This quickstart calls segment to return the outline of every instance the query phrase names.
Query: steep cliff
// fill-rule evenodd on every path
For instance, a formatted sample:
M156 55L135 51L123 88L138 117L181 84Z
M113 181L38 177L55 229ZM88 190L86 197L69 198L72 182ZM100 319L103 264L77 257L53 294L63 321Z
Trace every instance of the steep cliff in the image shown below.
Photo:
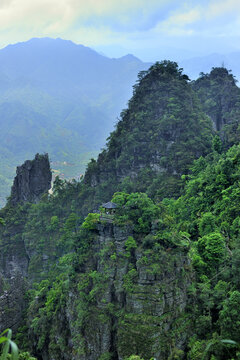
M127 109L122 112L120 120L116 126L116 130L109 137L106 149L99 154L97 162L93 161L89 165L85 175L85 183L94 188L95 198L101 198L101 193L108 193L108 197L112 196L113 192L117 190L130 192L143 191L154 197L162 198L168 196L178 196L180 187L180 176L189 171L189 167L195 159L208 153L211 147L212 126L207 116L203 113L199 102L189 83L188 77L182 73L182 69L179 69L176 63L168 61L154 64L148 71L141 72L137 83L134 87L134 92Z
M235 77L225 67L216 67L208 74L201 73L199 79L198 79L192 83L192 87L196 92L202 104L204 112L211 118L214 130L218 131L228 147L239 142L240 132L239 128L240 118L240 89L237 87Z
M1 213L5 220L5 225L0 226L0 310L0 332L6 328L12 328L14 332L19 326L21 322L23 314L23 309L25 308L26 304L24 297L27 289L28 288L26 279L28 272L28 264L29 260L25 248L24 242L22 238L22 233L26 220L27 210L16 205L14 208L10 206Z
M135 353L147 359L153 357L165 359L172 353L181 352L185 349L187 336L189 328L185 313L189 300L187 290L194 276L187 253L187 247L180 243L171 246L161 241L159 235L162 231L158 227L157 223L143 234L137 233L133 226L128 224L117 225L117 218L114 223L102 220L94 224L95 230L82 230L77 242L78 246L77 252L64 257L65 272L52 283L44 280L33 295L28 312L28 320L32 326L29 334L33 352L46 359L84 359L88 360L107 359L123 359ZM143 197L138 195L139 200Z
M24 202L30 202L35 203L39 201L42 194L48 191L51 187L51 182L52 176L49 163L48 154L42 155L36 154L35 159L33 160L28 160L22 165L17 167L16 175L11 191L10 201L13 205Z
M37 154L34 160L27 160L23 165L18 167L16 176L12 188L11 195L5 208L1 210L1 215L5 220L0 229L0 280L1 284L0 289L0 331L7 327L11 327L14 331L18 327L22 319L23 311L26 305L25 298L25 292L28 288L28 283L27 279L28 275L29 255L28 255L23 237L24 227L27 220L30 204L24 203L37 203L43 194L48 191L51 186L51 174L48 154L42 155Z

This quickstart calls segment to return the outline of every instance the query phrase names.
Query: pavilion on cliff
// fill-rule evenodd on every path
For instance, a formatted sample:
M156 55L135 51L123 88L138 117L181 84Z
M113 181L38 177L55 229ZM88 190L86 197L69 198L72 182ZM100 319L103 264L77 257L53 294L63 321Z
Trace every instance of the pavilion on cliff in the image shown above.
M102 208L104 209L105 214L110 215L114 215L117 207L118 207L118 205L110 201L111 202L109 202L102 204Z

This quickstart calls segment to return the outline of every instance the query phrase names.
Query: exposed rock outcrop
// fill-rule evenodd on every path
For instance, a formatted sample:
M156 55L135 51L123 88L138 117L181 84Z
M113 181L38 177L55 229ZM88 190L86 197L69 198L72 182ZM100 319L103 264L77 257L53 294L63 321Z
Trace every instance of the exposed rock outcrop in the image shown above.
M24 240L22 235L27 214L23 207L18 209L14 216L15 222L8 221L12 216L11 208L6 207L5 212L3 211L3 216L6 220L6 225L1 228L0 235L1 244L0 249L0 332L6 328L17 329L22 321L23 311L26 305L25 297L25 293L28 287L27 283L28 273L29 257L26 251ZM41 155L37 154L33 160L28 160L21 166L17 167L17 173L12 188L11 195L9 200L10 204L15 206L22 203L27 202L35 203L39 201L41 196L50 189L52 176L49 161L48 154Z
M138 354L147 359L154 357L158 359L168 359L169 354L175 349L184 350L188 331L185 319L186 308L189 302L188 293L188 288L193 279L193 274L187 254L182 248L168 249L160 247L158 252L148 249L144 249L141 245L142 239L138 239L139 246L130 252L126 252L126 241L134 235L130 226L118 226L108 223L98 225L98 235L96 232L91 255L72 283L65 305L57 316L58 327L54 327L54 336L58 344L53 350L44 346L46 353L43 357L47 359L61 358L79 360L90 360L107 359L122 360L132 354ZM66 330L68 334L68 344L62 349L60 344L64 343ZM34 343L33 337L30 343ZM181 328L180 332L175 330Z
M7 228L3 233L1 239L2 243L0 249L0 332L7 328L11 328L15 332L21 323L23 316L23 311L26 306L26 301L25 296L27 288L27 276L29 259L25 251L25 245L18 232L22 231L21 225L14 228Z
M219 131L222 137L229 137L228 131L235 133L239 124L240 114L239 106L240 98L240 90L236 83L236 81L230 71L223 67L216 67L208 74L202 73L198 79L191 84L197 94L203 107L205 113L210 117L215 131Z
M48 191L51 187L51 183L52 175L49 162L48 154L41 155L36 153L34 160L29 160L25 161L23 165L17 167L16 176L12 188L11 192L10 201L13 204L24 202L31 202L35 203L39 201L42 194Z
M0 289L0 332L7 328L11 328L15 332L21 323L23 315L23 312L26 306L25 294L28 289L27 284L23 277L22 277L20 273L17 273L10 279L3 280L1 273L0 276L0 284L1 282Z
M170 338L174 328L180 325L184 326L184 322L181 318L186 308L188 301L187 289L191 283L193 274L189 269L189 260L186 254L179 249L162 249L156 257L149 249L148 254L140 245L130 254L126 253L126 242L133 233L129 227L121 227L108 224L99 227L98 250L100 254L108 249L113 248L112 253L117 255L115 261L99 257L96 270L106 278L105 288L101 295L97 297L96 312L99 317L104 316L105 320L101 323L94 322L94 316L91 320L85 337L87 353L86 359L96 360L107 353L113 353L113 359L125 359L131 352L140 354L145 358L155 357L159 359L166 359L171 351L171 347L184 348L185 337L184 332L177 337L171 339L172 344L165 341L166 336ZM107 308L114 305L116 306L112 314L107 315ZM94 332L98 336L92 336Z

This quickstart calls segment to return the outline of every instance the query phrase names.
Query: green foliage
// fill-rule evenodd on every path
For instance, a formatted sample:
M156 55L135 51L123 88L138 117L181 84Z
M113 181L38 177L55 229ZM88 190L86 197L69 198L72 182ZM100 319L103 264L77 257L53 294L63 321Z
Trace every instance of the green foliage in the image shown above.
M54 231L58 229L59 225L59 220L58 216L52 216L51 218L50 227L52 231Z
M240 299L240 292L236 290L232 292L228 298L224 300L223 304L223 308L220 312L219 322L221 329L221 334L223 338L227 338L239 342L240 334L240 317L239 313Z
M94 213L89 213L85 219L82 225L83 230L84 229L91 230L95 230L98 223L99 222L100 214Z
M216 135L215 137L214 135L213 142L213 150L217 152L219 154L223 153L222 152L222 149L223 145L220 137Z
M111 360L112 358L112 354L110 352L106 352L102 354L101 355L99 359L100 360Z
M76 233L77 231L78 220L79 220L76 214L77 213L71 213L68 217L64 225L64 231L66 234L73 233L73 232Z
M46 354L55 359L92 356L91 349L102 348L102 335L110 338L111 345L100 354L101 359L117 358L148 359L159 353L163 359L216 360L238 360L240 351L236 344L239 340L240 258L240 145L235 145L226 152L226 139L221 135L212 139L212 133L208 118L202 113L201 107L186 77L176 63L165 61L153 65L149 70L140 74L127 110L123 111L115 131L110 135L106 149L100 154L97 161L91 159L83 182L69 182L56 178L52 193L37 204L27 204L13 208L9 204L0 214L6 225L0 227L0 239L4 254L19 254L21 249L23 258L29 257L28 277L31 283L35 282L29 293L25 323L19 335L26 331L34 354ZM204 75L200 80L193 84L201 100L214 116L219 116L219 99L213 98L212 87L219 91L221 70L214 70L214 79ZM100 214L90 212L111 199L119 206L109 222L100 221ZM200 91L204 81L211 86L209 99ZM223 114L227 124L229 114Z
M48 348L54 353L56 354L60 351L66 350L67 346L67 340L63 336L55 347L55 334L58 330L56 320L59 316L63 307L66 306L66 295L69 283L66 273L64 272L51 284L49 280L44 280L38 285L36 287L32 294L32 300L30 303L28 310L28 316L31 321L29 336L31 340L36 339L35 349L33 350L40 352ZM67 336L68 333L66 328L63 335Z
M219 265L220 264L224 261L226 254L226 249L224 239L220 233L215 232L204 236L198 240L198 250L203 259L210 269L217 269Z
M130 194L122 193L115 193L113 197L112 201L119 205L119 207L115 216L116 222L119 224L128 224L133 225L133 228L136 233L147 233L151 230L152 222L160 216L160 208L144 193L134 193Z
M130 235L126 241L125 240L125 245L126 251L128 256L130 256L130 254L131 254L133 250L137 248L137 244L133 237L131 236Z
M32 356L31 356L29 352L20 352L18 359L19 360L36 360L36 358Z
M100 153L97 162L91 162L85 176L85 183L91 185L104 184L104 191L116 192L116 190L130 192L148 192L151 196L161 199L166 196L175 197L179 196L181 184L180 176L187 172L195 159L211 151L212 130L210 121L201 110L198 100L188 81L188 77L182 74L182 71L175 62L163 61L155 64L146 71L140 73L131 99L126 110L122 111L120 120L108 139L107 148ZM95 195L101 197L99 185L93 191Z
M137 278L137 273L136 269L133 269L129 270L127 274L124 277L124 282L123 286L126 291L128 292L132 292L133 290L134 282Z
M199 232L200 236L203 236L214 232L215 229L216 231L216 219L213 214L212 214L209 212L205 213L204 213L199 222Z
M206 359L215 358L219 360L234 359L238 358L236 347L223 343L222 339L231 339L236 341L239 337L238 333L237 298L239 289L239 274L238 270L239 262L239 202L238 190L239 186L239 146L234 146L226 153L212 155L205 159L199 159L192 168L192 174L188 178L183 196L175 202L170 203L172 215L177 221L178 230L187 230L192 241L189 253L191 260L196 272L196 283L192 293L196 300L194 308L191 312L196 320L194 332L197 336L189 352L189 359Z
M1 333L0 336L0 343L2 346L0 358L2 360L7 360L8 358L9 351L11 348L11 357L13 360L17 360L18 358L18 349L16 344L11 340L12 336L12 331L9 329L7 329Z

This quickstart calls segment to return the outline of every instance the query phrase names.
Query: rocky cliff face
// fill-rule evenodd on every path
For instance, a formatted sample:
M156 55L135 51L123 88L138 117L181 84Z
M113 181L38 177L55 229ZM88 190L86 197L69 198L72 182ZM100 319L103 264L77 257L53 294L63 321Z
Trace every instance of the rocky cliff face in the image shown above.
M25 250L25 245L22 236L23 228L26 214L24 210L10 207L6 212L6 218L14 219L14 222L6 221L6 225L1 227L0 232L0 310L0 331L10 327L14 332L18 327L22 319L23 310L26 304L24 298L25 292L27 288L27 284L26 280L28 271L28 264L29 260ZM14 214L14 210L16 210L17 214Z
M173 348L183 349L186 333L182 332L177 338L171 338L174 329L184 323L181 317L187 305L187 289L191 282L192 274L189 270L189 261L185 253L175 249L159 249L157 256L151 249L144 249L141 244L141 239L139 246L129 252L126 249L126 243L133 234L129 227L121 227L110 224L98 226L97 250L98 254L104 254L103 258L99 257L96 264L96 270L105 281L105 287L99 295L93 311L89 318L89 325L87 330L84 334L85 340L85 359L96 360L105 354L111 353L114 359L123 359L133 353L140 354L144 358L156 357L158 359L167 359ZM105 254L107 248L109 253ZM112 307L112 312L108 309ZM99 321L95 319L96 315Z
M70 280L68 290L66 290L66 283L57 298L51 297L54 313L45 306L41 307L41 301L50 304L44 297L45 287L31 306L30 316L38 318L38 314L45 313L48 319L48 323L40 322L44 333L38 326L30 331L30 341L33 346L32 352L45 359L61 359L90 360L107 359L122 360L132 354L138 354L147 359L154 357L158 359L168 359L169 355L176 350L180 352L184 349L188 331L185 319L188 301L187 290L192 280L193 274L186 251L179 248L165 248L160 245L158 250L143 247L141 236L137 240L138 246L129 250L127 243L134 235L130 226L118 226L111 223L103 223L98 225L97 231L93 231L91 237L91 250L88 250L86 261L80 265ZM182 331L175 331L178 327Z
M28 264L29 260L25 250L24 242L21 237L21 234L23 230L22 224L11 226L7 225L1 232L0 237L1 241L0 250L0 331L10 327L15 332L21 322L24 309L26 305L24 297L27 289L27 281L26 281L28 269ZM18 220L15 218L17 223L20 219L24 220L24 214L20 212Z
M132 353L139 354L144 358L154 357L165 360L171 351L171 347L176 347L180 349L184 346L184 333L180 334L178 338L171 339L172 343L166 343L166 336L170 338L174 328L181 323L181 316L187 305L187 289L192 278L188 269L189 262L186 254L178 250L161 248L156 260L152 251L139 246L128 254L126 250L126 243L133 234L129 228L107 225L99 225L99 233L97 244L99 255L111 247L110 253L103 259L99 258L96 265L96 270L105 279L105 288L97 299L95 310L90 316L89 326L85 335L85 344L86 352L85 359L92 360L98 359L104 354L114 352L113 359L123 359ZM115 306L115 311L108 313L111 306ZM95 315L100 320L96 322ZM105 319L101 321L101 315ZM115 260L110 259L115 256Z
M25 202L30 202L35 203L39 201L42 194L48 191L51 187L51 182L52 176L49 161L48 154L42 155L36 154L35 159L33 160L28 160L22 165L17 168L17 173L12 187L10 199L11 203L14 204Z
M7 328L11 328L15 333L21 323L23 315L23 311L25 310L26 306L26 302L24 298L25 293L27 290L27 284L24 279L21 275L21 273L17 273L10 279L6 279L0 273L0 284L1 282L0 289L0 332Z
M38 153L33 161L27 160L23 165L18 167L17 171L8 205L3 209L1 214L5 219L6 225L1 227L0 232L0 325L0 331L7 328L17 329L22 319L23 310L26 305L24 298L27 287L27 283L29 259L29 255L27 254L24 240L22 236L27 215L27 210L21 205L25 202L30 202L35 203L40 200L41 195L47 191L51 185L51 174L48 155L40 155Z
M240 90L237 86L233 75L226 68L221 67L217 68L213 68L209 74L200 74L201 76L191 84L197 94L202 104L204 112L211 118L214 130L218 131L226 141L230 143L230 145L237 142L236 139L232 138L237 131L239 136L238 126L240 121L240 112L239 108L240 100Z

